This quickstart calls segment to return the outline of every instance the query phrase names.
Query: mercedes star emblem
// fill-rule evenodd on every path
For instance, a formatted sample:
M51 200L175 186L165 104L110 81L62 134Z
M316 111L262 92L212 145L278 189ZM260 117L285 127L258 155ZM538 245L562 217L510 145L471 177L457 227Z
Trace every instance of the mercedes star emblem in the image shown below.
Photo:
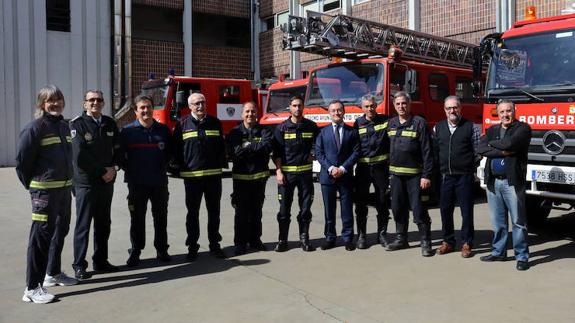
M552 130L545 133L543 137L543 150L549 154L554 155L558 155L564 150L565 146L566 139L565 135L561 132L556 130Z

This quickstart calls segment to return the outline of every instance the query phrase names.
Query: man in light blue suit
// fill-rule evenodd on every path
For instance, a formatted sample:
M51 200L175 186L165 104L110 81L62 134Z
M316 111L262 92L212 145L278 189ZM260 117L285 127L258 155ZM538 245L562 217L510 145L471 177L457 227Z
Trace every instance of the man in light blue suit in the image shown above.
M354 128L344 124L345 107L341 101L335 100L330 103L328 110L332 122L322 129L316 140L315 152L316 158L321 165L320 180L325 212L325 241L321 247L323 251L335 247L336 235L335 223L336 205L336 195L339 191L342 223L342 229L341 236L344 241L346 250L351 251L355 249L354 241L352 189L353 185L353 168L359 158L360 148L358 134Z

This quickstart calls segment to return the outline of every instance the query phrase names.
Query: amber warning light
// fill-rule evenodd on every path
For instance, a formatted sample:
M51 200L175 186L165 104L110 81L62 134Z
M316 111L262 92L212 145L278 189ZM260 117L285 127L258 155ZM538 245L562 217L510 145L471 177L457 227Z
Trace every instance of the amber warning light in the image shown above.
M527 6L525 10L525 20L534 20L537 18L536 15L536 11L535 6Z

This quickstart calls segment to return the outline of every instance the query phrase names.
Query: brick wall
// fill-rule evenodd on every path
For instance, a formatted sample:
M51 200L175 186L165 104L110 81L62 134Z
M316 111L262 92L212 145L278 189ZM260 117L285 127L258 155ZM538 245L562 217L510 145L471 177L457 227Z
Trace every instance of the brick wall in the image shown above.
M421 32L448 37L467 42L477 44L480 42L481 38L490 33L495 32L496 23L495 14L495 1L491 0L431 0L427 1L421 1Z
M230 78L249 79L253 79L253 74L251 70L251 56L249 48L214 47L195 45L192 51L192 73L194 77Z
M397 1L383 0L373 0L352 6L352 15L359 18L397 26L407 28L408 26L408 1L402 0ZM428 1L421 1L422 3Z
M261 18L265 18L277 13L287 11L289 8L289 1L287 0L260 0L260 10L259 14Z
M249 18L250 16L250 0L204 0L200 1L194 0L192 3L192 11L212 14L236 17Z
M561 14L561 10L565 9L565 0L518 0L516 3L516 17L517 21L524 20L525 16L525 8L531 5L535 6L536 10L537 17L540 18L553 16Z
M175 9L179 9L183 10L184 8L184 0L133 0L132 2L133 4L137 4L155 7L171 8Z
M270 30L260 33L260 62L261 78L267 78L281 74L289 73L289 52L282 50L282 32L278 27Z
M132 90L134 95L139 94L142 83L147 80L150 72L156 73L156 78L163 78L167 76L170 67L174 68L177 75L183 75L184 71L184 44L182 43L139 39L132 39Z

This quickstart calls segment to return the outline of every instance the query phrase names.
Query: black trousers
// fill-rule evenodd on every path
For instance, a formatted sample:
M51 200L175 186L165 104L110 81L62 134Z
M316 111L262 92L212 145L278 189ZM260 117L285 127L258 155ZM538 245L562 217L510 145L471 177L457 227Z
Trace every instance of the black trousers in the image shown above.
M145 225L148 200L151 202L151 208L154 226L154 246L158 252L167 251L169 246L167 242L167 216L169 193L167 186L148 186L134 185L128 184L129 194L127 198L131 217L130 238L133 250L140 250L144 249L146 240L146 230Z
M398 233L407 234L409 215L409 209L411 208L413 215L413 221L417 224L430 224L431 222L427 209L422 201L422 192L420 185L421 175L410 175L404 176L392 175L390 180L391 186L391 206Z
M74 234L74 259L73 268L87 268L86 256L89 242L89 236L91 223L93 218L94 224L94 253L92 259L94 264L104 264L108 259L108 240L110 235L111 219L111 205L114 187L112 182L107 184L88 186L89 187L75 186L76 198L76 224Z
M248 243L252 243L256 244L261 242L262 228L262 209L265 197L265 191L267 178L255 180L233 180L233 191L231 201L235 209L234 226L234 241L235 245L240 245Z
M362 163L358 163L355 174L355 182L354 197L356 204L355 210L358 227L358 231L360 225L365 226L368 214L368 202L370 185L373 184L375 189L376 199L377 221L377 228L378 232L387 231L388 222L390 213L386 194L389 184L389 166L385 164L370 165Z
M443 242L444 241L454 246L456 242L454 228L454 217L455 200L459 203L462 218L461 235L462 243L467 243L473 247L474 231L474 190L475 180L473 174L463 174L461 175L442 175L440 194L440 208L442 223Z
M61 273L61 254L66 236L69 231L69 227L71 215L71 190L68 186L64 188L48 189L31 189L30 192L32 204L32 221L27 252L27 268L26 281L28 289L33 289L43 282L46 273L52 276Z
M285 185L278 185L278 198L280 205L280 210L277 215L277 219L279 223L290 223L291 219L291 208L295 189L298 188L298 202L300 209L297 218L298 224L309 224L312 218L311 207L314 196L313 178L311 172L307 172L303 173L285 173Z
M220 203L222 192L222 180L220 175L214 175L185 179L184 182L185 186L187 214L186 221L187 236L186 245L190 248L199 248L197 242L200 236L199 221L199 212L202 196L205 195L205 202L207 210L208 220L208 237L210 246L218 246L222 238L219 232L220 220Z
M337 193L339 193L340 199L340 208L342 225L341 236L345 244L353 241L354 231L353 217L352 182L347 183L340 181L336 181L336 183L332 185L321 185L322 194L324 206L324 217L325 221L324 230L324 234L327 241L335 241L337 236L336 229Z

